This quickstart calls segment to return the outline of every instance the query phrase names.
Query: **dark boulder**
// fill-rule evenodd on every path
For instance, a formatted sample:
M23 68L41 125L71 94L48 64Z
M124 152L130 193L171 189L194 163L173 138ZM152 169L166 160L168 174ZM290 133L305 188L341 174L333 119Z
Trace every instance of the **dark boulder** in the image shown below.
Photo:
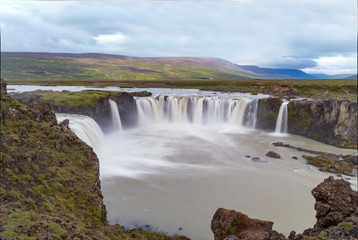
M358 193L352 190L349 183L343 179L339 179L335 180L331 175L330 177L326 179L320 184L312 190L312 194L316 200L315 206L316 214L317 221L313 229L305 232L311 235L317 233L328 227L335 226L343 222L352 222L358 225Z
M230 210L222 208L219 208L216 212L211 222L211 230L213 231L215 240L234 239L233 236L236 236L238 239L253 240L263 239L266 233L272 229L273 222L259 220L250 218L246 215L241 213L234 210Z
M265 155L272 158L280 158L281 157L280 154L277 153L273 151L270 151Z

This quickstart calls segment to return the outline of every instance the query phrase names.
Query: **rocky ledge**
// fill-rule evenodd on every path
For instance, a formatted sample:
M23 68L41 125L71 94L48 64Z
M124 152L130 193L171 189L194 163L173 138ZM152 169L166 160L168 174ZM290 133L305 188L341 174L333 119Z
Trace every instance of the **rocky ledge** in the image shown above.
M354 176L353 170L358 168L358 156L347 155L339 154L335 154L318 151L315 151L297 147L281 142L276 142L272 144L277 147L285 147L293 149L299 152L305 152L313 155L302 155L302 157L306 159L308 164L318 167L320 171L335 173L344 174Z
M253 239L260 240L297 240L320 239L326 240L331 239L358 239L358 192L352 190L349 183L344 180L336 180L331 176L325 180L312 190L312 194L316 200L315 206L317 221L313 228L309 228L301 234L297 234L292 230L288 238L272 229L273 222L263 221L255 219L251 219L245 215L236 211L219 208L212 219L211 228L214 234L215 240L249 240Z
M101 127L105 131L109 130L112 123L111 111L109 98L117 103L117 107L121 117L121 122L124 127L131 127L135 125L137 121L137 112L136 103L134 97L138 97L151 96L151 93L146 91L129 93L125 92L105 91L89 90L78 92L74 92L64 91L60 92L50 91L44 91L38 90L38 91L19 93L12 94L11 96L28 103L38 103L44 101L48 102L57 113L63 113L80 114L88 116L94 119Z

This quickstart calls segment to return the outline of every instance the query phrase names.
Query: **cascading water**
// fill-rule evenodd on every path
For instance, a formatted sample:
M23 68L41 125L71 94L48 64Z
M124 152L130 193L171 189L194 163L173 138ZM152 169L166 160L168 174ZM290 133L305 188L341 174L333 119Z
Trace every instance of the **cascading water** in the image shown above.
M122 126L120 116L117 105L117 103L110 99L109 100L111 110L112 120L112 125L115 130L123 131L122 130Z
M258 103L258 99L254 99L248 103L246 109L245 114L244 125L249 128L254 128L256 127L257 115Z
M96 149L100 146L103 140L104 136L103 132L99 126L96 122L96 121L89 117L83 115L69 114L56 114L56 118L59 123L66 119L69 119L69 126L72 131L82 140L87 144Z
M255 127L257 111L258 99L238 98L229 98L209 96L205 97L201 96L185 96L181 97L177 96L158 96L156 97L136 98L139 121L142 125L143 124L149 121L156 122L190 122L196 124L207 124L230 123L241 127L246 126L251 128Z
M288 111L287 106L289 102L284 100L280 107L279 112L276 123L275 133L287 133Z

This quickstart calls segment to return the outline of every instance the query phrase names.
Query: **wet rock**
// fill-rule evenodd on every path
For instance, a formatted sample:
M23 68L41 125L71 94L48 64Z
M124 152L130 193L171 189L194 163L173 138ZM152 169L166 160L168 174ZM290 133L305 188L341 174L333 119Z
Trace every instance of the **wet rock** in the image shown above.
M268 161L263 160L258 157L253 157L250 159L254 162L264 163L268 163Z
M272 158L280 158L281 157L280 154L277 153L273 151L270 151L265 155Z
M354 162L357 160L358 156L346 155L339 155L317 151L301 148L289 145L282 142L273 143L274 146L285 147L298 151L305 152L316 155L317 156L305 155L301 156L306 159L308 164L318 167L320 171L335 173L339 173L348 175L352 175L353 168L356 168L356 163L354 167Z
M244 156L247 158L251 158L251 156L249 155Z
M228 236L223 240L239 240L241 239L234 235L230 235Z
M69 119L67 119L63 120L61 123L57 124L63 129L69 129Z
M284 142L276 142L272 144L275 146L288 147L292 146L291 145L283 143Z
M297 160L298 158L296 156L292 156L292 160L293 159Z
M272 229L273 222L259 220L250 218L246 215L241 213L234 210L230 210L222 208L219 208L216 212L211 222L211 230L213 231L215 240L223 240L232 235L242 239L250 240L263 239L266 233Z

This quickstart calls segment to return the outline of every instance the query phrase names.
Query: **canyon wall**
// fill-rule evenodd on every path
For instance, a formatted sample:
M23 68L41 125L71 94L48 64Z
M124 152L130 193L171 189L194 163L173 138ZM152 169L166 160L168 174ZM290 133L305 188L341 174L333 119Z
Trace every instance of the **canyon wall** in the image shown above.
M345 100L327 99L325 100L293 100L288 105L288 133L299 135L325 143L339 147L350 148L357 148L357 101ZM275 126L279 110L283 100L276 98L259 99L259 103L257 117L257 123L256 127L259 129L271 130L275 130Z

